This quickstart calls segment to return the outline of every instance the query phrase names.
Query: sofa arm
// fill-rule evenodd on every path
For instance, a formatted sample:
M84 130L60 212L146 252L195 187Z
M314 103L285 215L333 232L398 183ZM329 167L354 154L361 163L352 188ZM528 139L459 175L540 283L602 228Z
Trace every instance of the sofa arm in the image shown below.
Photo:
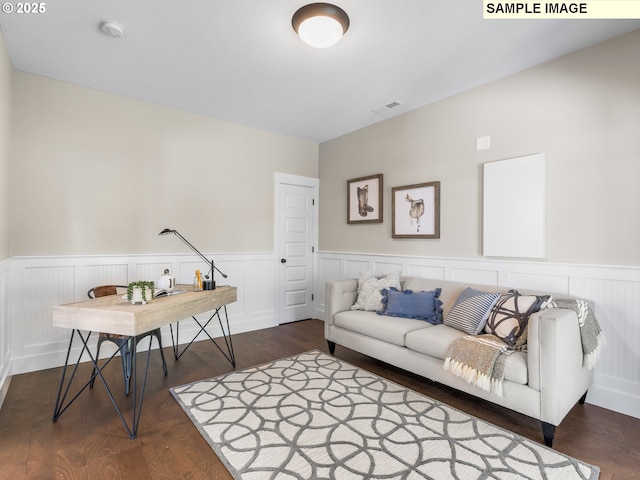
M335 314L344 311L349 310L352 305L356 302L357 296L357 279L349 279L351 280L331 281L326 283L325 300L325 325L329 326L333 324L333 318Z
M540 420L557 426L570 410L586 392L593 381L593 371L583 366L583 353L578 318L573 310L552 308L554 309L544 309L532 315L529 320L527 345L528 355L529 386L540 392L541 404Z

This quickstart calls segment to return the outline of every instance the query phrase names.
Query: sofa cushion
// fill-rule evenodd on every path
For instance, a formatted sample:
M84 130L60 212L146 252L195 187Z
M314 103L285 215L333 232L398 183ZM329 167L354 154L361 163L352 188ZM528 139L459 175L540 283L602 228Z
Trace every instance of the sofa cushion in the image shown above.
M447 354L450 345L453 341L467 335L463 332L443 324L424 329L416 330L407 333L406 340L406 347L417 352L437 358L443 361ZM518 350L510 355L505 364L505 380L524 385L528 384L528 377L527 354Z
M444 319L444 324L462 331L468 334L476 335L482 331L492 308L500 296L500 293L485 292L468 287L462 291L454 303L452 308Z
M393 273L384 277L379 278L369 275L362 276L358 280L358 296L355 304L351 306L351 310L357 310L374 311L382 310L382 290L392 287L400 289L400 278L398 273Z
M344 311L334 315L334 325L338 327L400 346L405 346L405 338L408 333L418 329L432 328L432 325L421 320L405 318L394 318L375 314L364 311Z
M383 309L376 313L382 315L417 319L426 321L433 324L437 324L442 323L442 313L441 302L438 298L441 291L439 288L431 291L414 292L411 290L398 291L395 287L382 290L383 297L382 301Z
M507 293L500 296L489 315L484 331L500 338L511 347L520 346L526 344L528 322L530 315L540 310L541 306L550 300L550 296L522 295L517 290L511 290Z
M449 345L455 340L466 335L465 333L457 329L442 324L436 325L428 329L428 332L414 331L407 334L406 343L407 348L439 359L444 360L448 351Z
M504 380L524 385L528 384L528 376L527 353L520 351L512 353L505 364L505 373Z

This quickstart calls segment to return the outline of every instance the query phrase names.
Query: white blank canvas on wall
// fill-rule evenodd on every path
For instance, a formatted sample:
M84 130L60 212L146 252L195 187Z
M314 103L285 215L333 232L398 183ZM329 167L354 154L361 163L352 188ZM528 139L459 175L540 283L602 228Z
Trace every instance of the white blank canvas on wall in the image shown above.
M504 160L484 164L483 217L483 255L488 256L538 258L545 258L545 235L546 158L543 153Z

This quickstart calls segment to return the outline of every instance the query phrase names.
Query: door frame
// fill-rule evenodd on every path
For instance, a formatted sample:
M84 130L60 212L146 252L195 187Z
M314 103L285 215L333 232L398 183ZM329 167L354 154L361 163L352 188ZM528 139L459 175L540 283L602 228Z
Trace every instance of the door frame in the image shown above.
M317 282L317 255L318 251L319 193L319 179L317 178L274 172L274 268L278 275L277 288L274 289L274 326L279 325L278 320L281 308L281 300L283 296L282 287L280 280L280 271L279 267L281 248L281 240L279 220L280 218L280 199L281 189L283 185L309 187L313 189L314 206L313 211L313 236L312 241L314 248L312 255L312 293L313 297L312 304L312 311L315 311L317 296L315 290Z

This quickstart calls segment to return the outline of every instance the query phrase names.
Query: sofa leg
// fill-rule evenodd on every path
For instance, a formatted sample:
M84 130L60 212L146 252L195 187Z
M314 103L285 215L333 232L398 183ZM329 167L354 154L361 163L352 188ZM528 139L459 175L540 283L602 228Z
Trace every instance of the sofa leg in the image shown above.
M328 348L331 355L334 355L335 351L336 343L331 341L327 340Z
M542 430L544 439L545 445L551 448L552 447L555 431L556 426L546 422L541 421Z
M585 404L588 391L586 391L583 396L579 399L579 403L580 405L584 405Z

